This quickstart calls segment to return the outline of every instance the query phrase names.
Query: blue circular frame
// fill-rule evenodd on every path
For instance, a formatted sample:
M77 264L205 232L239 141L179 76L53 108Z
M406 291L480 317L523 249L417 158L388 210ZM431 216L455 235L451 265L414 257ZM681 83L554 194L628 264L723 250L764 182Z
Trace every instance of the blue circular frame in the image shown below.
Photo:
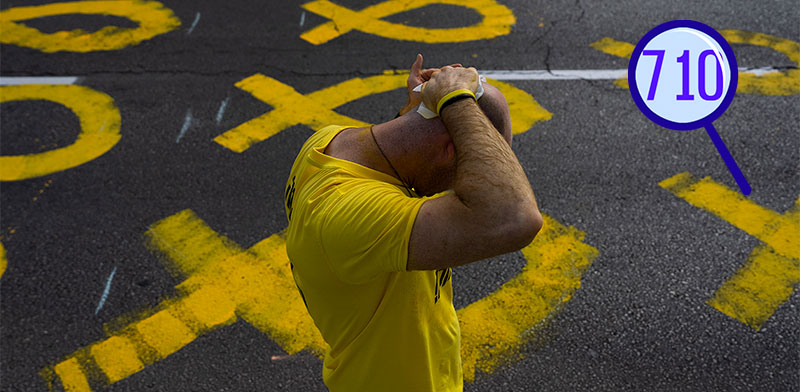
M701 128L717 119L729 106L736 92L738 84L738 66L731 47L721 34L712 28L702 23L691 20L673 20L657 26L644 35L633 51L628 66L628 73L629 89L633 99L642 113L655 123L669 129L685 131ZM731 75L729 87L721 103L713 112L698 120L687 123L681 123L668 120L653 112L646 104L642 98L636 83L636 69L642 51L651 40L665 31L681 27L688 27L703 32L715 40L720 46L727 57Z

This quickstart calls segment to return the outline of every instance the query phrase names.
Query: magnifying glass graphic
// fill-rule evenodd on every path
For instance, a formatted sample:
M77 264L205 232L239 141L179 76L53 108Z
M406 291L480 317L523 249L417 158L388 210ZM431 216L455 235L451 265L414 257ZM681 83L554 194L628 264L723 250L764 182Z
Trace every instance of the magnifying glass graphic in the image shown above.
M742 193L749 196L751 188L712 123L728 108L735 94L738 80L738 66L731 47L723 37L712 28L700 22L688 20L674 20L660 25L649 31L637 44L632 54L628 67L628 77L631 95L639 108L651 121L666 128L683 131L704 128L736 181Z

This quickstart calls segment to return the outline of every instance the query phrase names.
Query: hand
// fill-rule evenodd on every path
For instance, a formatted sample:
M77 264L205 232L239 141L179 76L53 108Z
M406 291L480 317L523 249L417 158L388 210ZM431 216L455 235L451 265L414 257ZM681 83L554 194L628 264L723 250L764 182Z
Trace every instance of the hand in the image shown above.
M420 92L414 92L413 89L419 85L427 82L435 71L439 71L441 68L434 68L422 69L423 58L422 54L418 54L414 63L412 64L409 76L407 80L408 100L406 106L401 109L399 114L402 115L416 107L422 100ZM448 65L454 68L462 67L463 66L459 63Z
M460 89L468 89L474 93L478 88L478 82L479 76L477 71L474 67L467 68L446 66L439 70L434 70L429 79L422 87L422 101L430 109L435 110L440 99L450 92Z

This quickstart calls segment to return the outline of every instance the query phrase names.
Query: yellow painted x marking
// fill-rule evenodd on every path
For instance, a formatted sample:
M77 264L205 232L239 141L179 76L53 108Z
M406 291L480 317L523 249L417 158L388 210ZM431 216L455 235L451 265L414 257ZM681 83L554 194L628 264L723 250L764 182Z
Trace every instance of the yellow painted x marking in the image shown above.
M345 124L362 127L368 124L336 113L333 109L355 99L377 92L389 91L404 85L407 76L397 75L388 75L367 81L357 78L305 95L300 94L293 88L267 76L256 74L236 83L236 87L251 93L255 97L273 106L273 110L222 134L214 139L218 143L236 152L242 152L254 144L264 140L285 129L298 124L303 124L315 129L331 124Z
M659 185L693 205L712 213L763 242L751 254L746 264L721 286L707 303L714 308L754 329L758 330L777 309L788 300L800 282L800 197L786 214L781 214L758 205L740 194L708 178L698 179L685 172L662 181Z
M267 76L257 73L235 84L236 86L250 93L256 98L272 106L273 110L252 120L246 122L216 137L214 141L236 152L241 153L252 146L294 125L302 124L314 129L333 124L361 127L369 124L337 113L333 109L352 101L371 95L405 87L408 74L397 74L388 70L385 74L364 78L354 78L303 96L293 88ZM538 104L533 97L524 91L504 82L490 80L490 83L502 92L509 104L513 133L517 134L527 131L537 122L549 120L553 115Z
M121 327L107 327L108 338L78 350L55 365L44 369L41 374L52 385L57 378L66 391L89 391L93 387L104 387L123 379L172 354L206 333L241 319L252 325L271 338L290 354L306 349L321 357L328 348L307 312L294 283L283 237L279 234L272 235L246 250L214 231L189 209L154 223L146 235L152 248L166 257L168 268L177 276L185 278L176 288L179 294L138 316L123 318L115 323ZM519 349L534 337L535 328L561 309L580 286L580 278L598 254L596 249L582 242L585 234L574 228L564 226L548 216L544 216L544 228L532 243L521 251L528 262L521 272L490 295L458 311L462 332L462 358L465 381L473 381L477 370L489 373L515 357Z
M516 20L510 9L492 0L389 0L366 8L360 11L354 11L326 0L318 0L302 5L302 8L331 20L301 35L301 38L315 45L327 42L350 31L355 30L392 39L430 43L459 42L491 38L508 34ZM426 6L433 4L455 5L472 9L482 15L482 21L475 25L457 28L435 29L410 26L388 22L379 19L392 15Z

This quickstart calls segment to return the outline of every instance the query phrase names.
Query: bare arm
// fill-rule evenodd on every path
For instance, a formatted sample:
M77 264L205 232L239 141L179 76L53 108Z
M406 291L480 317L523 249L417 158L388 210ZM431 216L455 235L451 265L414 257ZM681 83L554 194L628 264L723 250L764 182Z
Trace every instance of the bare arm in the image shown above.
M508 144L472 99L462 99L444 108L440 115L454 143L457 163L454 193L425 202L419 212L411 234L407 269L437 269L460 265L520 249L530 243L541 227L542 221L533 192L522 167ZM476 89L477 73L474 69L446 67L434 75L423 90L423 101L430 107L435 107L440 97L459 88Z

